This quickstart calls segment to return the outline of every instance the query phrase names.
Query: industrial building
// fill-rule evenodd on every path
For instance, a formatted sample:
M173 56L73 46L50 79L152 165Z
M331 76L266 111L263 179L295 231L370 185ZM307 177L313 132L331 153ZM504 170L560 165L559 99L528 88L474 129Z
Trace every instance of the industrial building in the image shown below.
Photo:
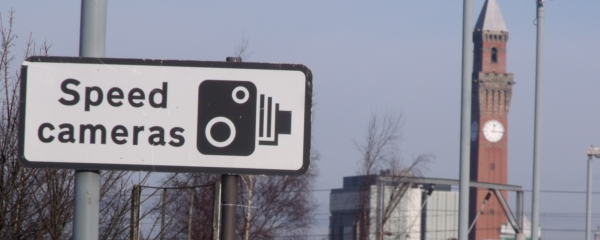
M385 211L390 205L392 193L396 190L393 186L400 184L388 170L376 175L343 177L343 188L330 190L330 211L329 240L359 240L366 236L370 239L377 239L379 233L383 234L383 239L438 240L449 240L456 239L458 234L458 180L434 178L419 178L415 177L405 178L410 187L405 192L398 203L389 215L389 219L384 223ZM490 213L487 201L476 204L480 211L479 216L489 214L502 215L507 218L507 222L493 229L498 235L498 240L515 240L515 233L524 233L526 240L530 238L531 223L523 216L523 192L520 186L475 182L470 183L472 189L486 190L490 195L487 200L494 199L499 203L499 211ZM516 196L516 208L510 209L502 192L510 192ZM367 232L360 233L359 220L361 216L367 218L368 222ZM366 205L361 205L361 198L366 196ZM365 215L360 214L364 211Z

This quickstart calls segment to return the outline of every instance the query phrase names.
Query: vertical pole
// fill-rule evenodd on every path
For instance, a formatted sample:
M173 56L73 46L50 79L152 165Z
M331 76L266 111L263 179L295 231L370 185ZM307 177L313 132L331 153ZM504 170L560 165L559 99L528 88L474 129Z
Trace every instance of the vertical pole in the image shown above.
M378 201L377 206L378 204L377 213L377 238L380 239L383 234L383 224L384 204L384 183L380 176L378 176Z
M99 206L100 184L100 171L94 170L75 170L74 208L73 235L73 240L98 240L99 230ZM82 57L105 57L106 23L107 0L81 0L80 43L79 55Z
M585 236L585 240L591 240L591 211L592 193L591 195L592 187L592 155L588 155L588 159L587 178L587 191L586 195L587 199L586 204L586 221Z
M99 226L99 206L100 184L100 172L96 170L76 170L75 173L74 206L73 235L73 240L83 240L87 239L94 240L98 240Z
M221 183L219 182L215 182L214 189L214 205L213 226L213 240L219 240L220 238L220 230L221 210Z
M379 234L378 239L381 239L383 236L383 216L385 208L384 209L385 201L385 184L384 180L380 177L379 176L380 181L379 182L379 220L378 218Z
M524 222L523 224L524 218L524 192L522 191L518 191L516 192L517 202L517 222L519 227L522 231L523 234L524 232Z
M517 215L516 219L517 225L517 226L520 230L520 233L515 234L515 240L526 240L526 238L523 220L524 220L524 212L523 214L524 208L524 195L523 191L516 191Z
M460 139L460 161L459 194L458 240L468 240L469 201L470 151L471 102L472 76L472 48L471 44L472 36L472 10L473 0L463 0L463 24L462 47L462 71L461 116Z
M543 46L543 31L545 14L544 5L544 0L536 0L537 4L537 27L536 60L536 73L535 96L534 138L533 181L532 204L532 221L531 232L532 240L538 240L539 212L540 181L541 131L541 113L542 105L541 107L542 80Z
M107 9L107 0L81 0L81 14L80 37L80 47L79 55L82 57L95 57L100 58L105 56L106 29Z
M238 178L240 177L237 175L222 175L222 219L221 232L222 240L235 240L236 238L235 234L236 218L237 192Z
M166 213L167 197L167 189L165 188L163 189L162 200L161 219L161 224L160 239L163 240L165 239L165 233L166 235L165 226Z
M132 190L131 205L131 211L130 226L130 232L131 240L138 240L139 238L139 215L141 190L141 186L139 185L134 185Z
M192 187L190 190L190 202L188 220L188 227L187 240L191 240L192 238L192 222L193 206L195 191L194 187L193 189Z
M222 184L222 194L221 198L222 204L222 215L221 234L222 240L236 240L235 232L236 222L236 210L237 200L238 175L222 175L221 186ZM227 57L226 60L228 62L241 62L243 58L239 57Z

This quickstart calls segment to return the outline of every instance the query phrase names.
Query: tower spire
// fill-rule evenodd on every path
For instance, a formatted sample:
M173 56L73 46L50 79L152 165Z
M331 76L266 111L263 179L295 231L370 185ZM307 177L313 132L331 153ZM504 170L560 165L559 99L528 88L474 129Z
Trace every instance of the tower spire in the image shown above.
M508 32L508 30L502 16L499 6L496 0L486 0L475 26L474 31L481 30L503 31Z

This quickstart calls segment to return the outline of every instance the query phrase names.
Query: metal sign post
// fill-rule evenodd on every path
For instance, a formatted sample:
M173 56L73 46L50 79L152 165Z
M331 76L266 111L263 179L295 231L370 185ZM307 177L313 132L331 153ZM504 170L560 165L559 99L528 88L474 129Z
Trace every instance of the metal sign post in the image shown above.
M100 177L99 170L76 170L75 175L74 209L73 232L73 240L93 240L98 239L99 227ZM81 5L80 47L80 57L104 57L105 53L107 0L82 0Z
M470 154L471 110L472 66L471 64L473 55L471 43L472 37L472 10L473 0L463 0L463 25L462 48L462 73L461 108L460 147L460 164L459 179L460 183L459 190L459 203L458 226L458 240L468 240L469 200L469 194Z
M237 192L239 175L222 175L222 213L221 236L221 240L235 240L236 238L235 232L236 226L236 216L237 200L238 196Z
M236 238L235 232L237 216L236 217L236 212L238 196L237 192L238 188L239 175L235 175L223 174L221 180L223 189L221 198L222 202L221 206L222 208L221 240L235 240ZM241 57L227 57L226 62L240 62L242 61Z
M534 149L533 156L532 203L532 214L531 239L538 240L540 236L538 232L539 226L539 214L540 192L541 185L540 180L541 158L541 132L542 128L541 124L542 112L541 114L542 106L542 88L543 74L542 70L543 66L543 41L545 17L544 0L536 0L536 8L537 12L536 17L536 39L537 37L536 46L536 66L535 89L535 99L534 122L534 143L533 141Z

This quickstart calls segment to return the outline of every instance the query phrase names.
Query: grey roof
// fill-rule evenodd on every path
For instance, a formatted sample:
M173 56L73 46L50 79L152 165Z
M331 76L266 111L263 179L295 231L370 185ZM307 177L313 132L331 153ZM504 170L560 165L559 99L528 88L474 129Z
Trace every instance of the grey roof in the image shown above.
M508 30L503 19L499 6L496 0L486 0L475 26L474 30L487 30L504 31L508 32Z

